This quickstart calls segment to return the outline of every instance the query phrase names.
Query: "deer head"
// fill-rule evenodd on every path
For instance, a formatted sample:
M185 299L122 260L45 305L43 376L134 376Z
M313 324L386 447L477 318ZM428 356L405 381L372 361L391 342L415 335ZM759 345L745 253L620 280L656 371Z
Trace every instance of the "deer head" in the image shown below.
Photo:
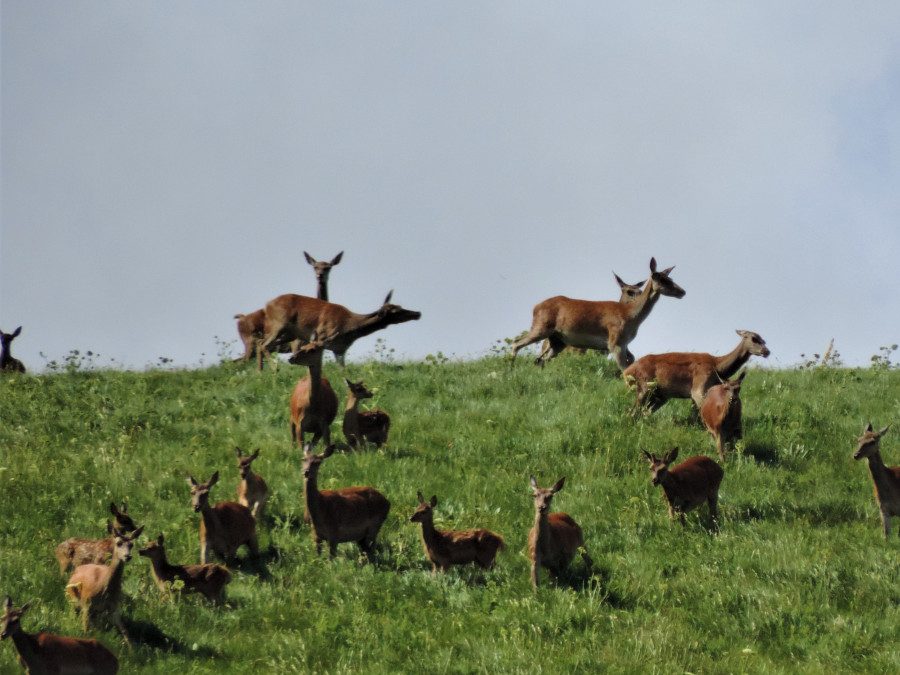
M311 366L320 365L324 351L324 343L317 341L313 341L301 346L288 360L289 363L294 365Z
M565 477L560 478L552 487L547 489L539 487L535 477L531 475L530 482L534 499L535 508L540 514L544 514L548 512L550 507L553 496L564 487Z
M0 619L0 639L5 639L15 634L20 631L20 620L22 616L29 608L31 603L27 603L20 608L14 609L11 597L7 596L4 601L2 621Z
M308 442L304 448L304 455L302 469L304 478L310 478L315 479L322 462L333 454L336 446L333 444L329 445L321 454L315 454L311 452L311 446Z
M20 335L22 328L23 327L19 326L11 333L6 333L0 330L0 345L4 351L8 351L13 340Z
M375 395L364 385L363 380L355 383L346 378L344 379L352 395L356 397L359 400L371 398Z
M121 510L117 507L115 503L111 502L110 505L110 511L114 518L115 528L120 531L125 532L131 532L135 530L137 526L130 516L127 514L128 508L127 503L123 502Z
M386 296L382 306L377 312L378 317L388 325L398 324L412 320L417 320L421 318L421 313L416 311L407 310L396 304L391 304L393 289Z
M438 502L437 497L433 495L431 498L430 502L426 502L420 490L416 492L419 503L416 509L410 519L411 522L425 522L433 518L433 510L436 506Z
M658 294L679 298L683 298L686 292L669 277L674 267L674 266L658 271L655 256L650 259L650 267L651 275L649 282L652 286L652 291Z
M679 451L678 447L674 447L664 456L661 458L642 450L644 456L648 461L650 465L650 469L652 476L651 482L653 486L658 486L663 482L668 472L668 467L677 457Z
M614 272L614 276L620 288L622 294L621 299L623 301L631 301L640 296L647 280L642 281L635 284L629 284L625 282Z
M144 547L138 550L140 556L149 558L152 560L160 559L165 557L164 540L164 536L161 532L155 541L150 542Z
M209 505L209 494L211 487L215 485L219 478L219 473L217 470L206 483L199 483L191 476L188 477L187 481L191 488L191 501L194 512L199 512Z
M745 330L736 330L736 333L742 338L742 342L747 351L752 355L761 356L766 358L770 355L770 351L762 337L758 334L754 332Z
M879 431L874 431L872 424L869 423L858 440L858 446L852 457L857 460L870 456L879 450L880 442L881 437L888 431L890 424Z
M134 545L134 541L139 537L143 530L143 526L127 534L118 530L114 530L115 543L114 544L113 559L126 562L131 560L131 552Z
M313 267L317 280L322 283L326 283L330 272L333 267L340 263L343 254L343 250L335 256L330 262L322 261L318 261L305 251L303 251L306 261Z
M251 455L244 455L240 447L236 447L235 451L237 458L239 471L241 478L246 480L252 473L251 465L254 460L258 458L260 451L258 447Z

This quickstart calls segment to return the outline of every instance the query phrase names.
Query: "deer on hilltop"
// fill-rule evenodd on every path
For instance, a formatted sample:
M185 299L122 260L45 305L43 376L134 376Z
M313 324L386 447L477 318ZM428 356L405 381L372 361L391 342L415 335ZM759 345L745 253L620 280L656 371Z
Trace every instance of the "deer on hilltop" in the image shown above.
M339 252L330 262L322 261L318 261L305 251L303 253L308 264L312 266L317 280L317 298L324 301L329 301L328 290L328 280L331 269L340 263L343 255L343 251Z
M900 466L889 467L884 464L880 452L880 439L888 431L889 425L876 432L869 422L858 441L858 445L853 457L857 460L867 458L873 485L875 498L879 508L885 540L889 537L891 525L890 518L900 516Z
M330 445L331 439L330 426L337 414L338 399L327 378L322 377L322 370L323 344L315 341L304 345L290 357L289 362L294 365L306 365L310 373L296 383L290 401L291 436L299 448L304 448L304 434L313 433L312 446L316 444L320 438L324 438L325 446Z
M11 333L6 333L0 330L0 372L12 372L25 373L26 370L22 362L11 355L11 344L15 338L20 335L22 328L20 325Z
M687 459L680 464L670 468L670 464L677 458L679 450L675 447L662 457L642 451L650 466L653 487L661 485L668 506L669 516L671 521L678 515L682 526L686 525L685 514L704 503L708 503L710 515L716 528L718 526L718 512L717 507L718 491L724 472L718 464L706 456L694 456Z
M217 564L183 565L173 565L168 562L166 554L163 534L159 534L156 541L151 541L143 548L138 551L139 555L150 559L153 578L157 586L163 593L167 593L173 582L182 581L184 592L200 593L209 600L220 605L224 600L225 586L231 581L231 574L224 566Z
M386 412L377 409L359 412L359 404L361 400L373 397L373 393L364 385L363 381L353 382L345 378L348 389L348 393L342 427L343 432L349 446L355 449L366 442L372 443L378 447L384 444L387 440L390 423L390 417Z
M114 532L130 533L137 529L136 524L127 513L127 504L123 503L120 510L115 503L110 503L110 511L113 516L113 522L107 522L107 530L110 536L102 539L69 538L56 547L55 554L59 564L61 574L65 574L70 567L76 567L83 564L106 564L110 561L115 544Z
M534 499L535 515L534 524L528 535L528 548L531 561L531 581L534 589L538 588L540 567L546 567L554 577L558 577L566 570L579 549L586 565L590 570L592 562L585 548L582 529L570 515L562 512L550 513L550 506L554 495L562 489L566 478L561 478L550 488L540 488L532 475L530 481Z
M707 391L700 410L700 416L707 429L714 439L720 460L724 462L725 456L725 445L731 444L742 437L742 406L740 396L741 386L747 370L743 370L735 379L723 382L712 387Z
M219 479L219 474L217 470L207 482L199 483L190 475L187 480L191 490L192 510L201 514L199 533L200 543L200 564L207 564L209 549L227 562L233 561L240 546L246 545L254 558L258 555L258 546L254 519L248 507L235 502L220 502L213 506L209 505L209 492Z

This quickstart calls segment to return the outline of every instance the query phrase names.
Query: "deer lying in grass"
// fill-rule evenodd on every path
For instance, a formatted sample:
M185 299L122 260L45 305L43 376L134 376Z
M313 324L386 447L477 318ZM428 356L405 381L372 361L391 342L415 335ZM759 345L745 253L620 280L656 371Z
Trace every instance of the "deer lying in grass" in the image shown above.
M582 529L569 514L560 512L548 513L554 495L564 487L565 477L561 478L549 489L540 488L532 475L530 482L534 497L535 515L534 524L528 535L528 546L531 563L531 580L534 590L539 586L539 567L546 567L554 577L558 577L567 569L575 554L579 549L586 565L590 569L592 562L585 548Z
M337 414L338 398L328 380L322 376L323 344L315 341L303 346L289 358L289 364L308 366L309 374L297 382L291 396L290 405L291 437L298 447L304 447L304 433L313 433L312 443L313 447L322 437L327 447L331 443L330 426Z
M642 450L650 465L653 486L662 485L671 521L678 513L682 526L686 525L685 514L704 503L708 503L710 513L714 526L718 527L718 513L717 508L718 490L725 472L718 464L706 456L694 456L687 459L680 464L670 468L670 464L677 458L679 448L675 447L661 458Z
M22 362L11 355L11 344L14 339L20 335L22 328L20 325L11 333L6 333L0 330L0 372L12 372L25 373L26 370Z
M451 565L462 565L476 562L482 569L492 569L497 552L505 547L503 537L487 529L453 530L439 530L434 527L433 518L433 510L437 503L437 496L432 496L430 503L426 502L421 492L416 492L419 503L409 521L422 523L422 539L425 552L432 565L432 573L447 571Z
M321 554L322 542L328 542L330 557L335 557L338 543L355 542L371 562L373 558L376 537L389 512L390 503L381 493L373 488L360 486L320 491L317 486L317 477L322 462L333 454L335 447L331 444L320 454L313 454L308 444L304 451L303 469L305 502L310 517L317 555Z
M624 370L634 359L627 347L636 336L638 329L662 295L680 298L686 294L669 276L674 266L658 272L655 257L650 260L651 276L637 299L630 303L579 300L557 295L534 306L532 326L528 333L513 344L512 355L513 361L519 350L531 344L545 339L549 340L548 347L537 358L535 363L542 365L557 355L565 345L597 350L613 355L620 369Z
M106 564L110 561L115 544L114 530L127 534L138 528L132 519L127 513L127 504L123 503L121 510L114 503L110 503L110 511L113 516L113 523L107 522L107 530L110 536L104 539L92 539L70 538L59 544L55 550L55 556L59 562L60 574L65 574L70 568L89 563L96 564Z
M251 514L257 522L261 520L268 497L268 486L262 477L252 471L251 464L260 456L258 447L251 455L244 455L240 447L235 447L240 478L237 491L238 503L250 509Z
M367 442L372 443L379 447L387 441L390 424L390 416L385 412L378 409L360 412L358 408L361 400L373 397L373 393L360 381L355 383L345 378L349 390L346 405L343 421L343 432L348 444L354 449Z
M637 396L632 412L636 413L642 409L655 411L672 398L692 398L698 410L702 407L704 397L710 388L734 375L753 355L768 357L770 352L761 336L751 331L737 330L740 340L737 346L730 352L720 357L705 353L667 353L646 355L624 370L623 377L627 385L635 388Z
M707 392L700 409L701 418L707 429L714 439L720 460L724 462L725 456L725 444L731 444L742 437L742 406L740 396L741 385L746 374L746 369L733 380L723 382L712 387Z
M11 638L18 653L18 660L27 673L34 675L115 675L118 671L118 661L114 654L97 640L66 637L44 632L33 634L26 633L21 626L21 618L30 606L30 602L15 610L11 598L7 596L4 602L4 611L0 624L0 640Z
M224 601L225 586L231 581L231 574L224 566L216 564L184 565L174 565L169 563L166 556L163 534L159 534L155 542L151 542L139 551L139 555L146 557L150 560L152 567L152 575L157 586L164 593L168 593L173 583L180 580L183 584L183 591L199 593L205 596L210 601L220 604Z
M142 532L143 526L128 534L114 532L115 542L110 565L86 564L76 567L67 584L65 591L70 600L74 602L81 614L83 630L86 632L100 620L106 620L118 628L129 647L130 641L120 614L121 593L125 563L131 559L131 552L135 541Z
M209 505L209 491L219 480L219 474L217 470L206 483L199 483L191 476L186 480L191 488L192 505L194 512L202 513L199 532L200 542L200 564L206 564L209 549L227 562L233 561L240 546L246 544L253 558L258 555L258 550L255 521L248 507L235 502L220 502L213 506Z
M867 458L873 483L875 498L879 507L885 540L889 537L891 524L890 517L900 516L900 466L887 467L882 460L880 453L880 438L888 431L889 425L875 433L870 422L858 440L858 446L853 456L857 460Z

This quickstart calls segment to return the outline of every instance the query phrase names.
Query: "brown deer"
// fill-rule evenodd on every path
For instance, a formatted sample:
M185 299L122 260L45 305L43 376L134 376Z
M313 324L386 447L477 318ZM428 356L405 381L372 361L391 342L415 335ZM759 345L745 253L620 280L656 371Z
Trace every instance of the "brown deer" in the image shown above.
M707 392L700 409L700 416L705 426L714 439L720 460L724 462L725 458L725 444L731 444L742 437L742 406L739 392L746 373L744 369L734 380L726 381L711 387Z
M694 456L687 459L680 464L670 468L670 464L677 458L679 450L675 447L662 457L642 451L650 466L653 486L662 485L671 521L678 513L682 526L686 525L685 514L704 503L708 503L710 515L716 528L718 519L717 503L719 486L725 473L716 462L705 456Z
M567 569L575 554L579 549L586 565L590 569L592 562L585 548L582 529L569 514L560 512L548 513L554 495L564 487L565 477L561 478L549 489L540 488L534 476L530 476L530 483L534 497L535 515L534 524L528 535L528 546L531 563L531 580L534 590L539 586L539 567L546 567L554 577L558 577Z
M343 251L339 252L330 262L315 260L309 253L303 251L307 263L312 266L316 276L317 282L317 298L324 301L329 301L327 286L329 275L332 268L340 263L343 255Z
M636 413L642 409L655 411L672 398L691 398L699 411L702 406L704 397L710 388L734 375L754 355L768 358L770 351L761 336L751 331L737 330L740 340L737 346L730 352L722 356L696 352L652 354L642 357L623 371L623 377L627 385L635 388L637 396L632 412Z
M388 433L390 426L390 416L385 412L378 409L360 412L358 408L361 400L373 397L373 393L360 381L355 383L345 378L349 390L346 405L343 421L343 432L348 444L355 449L366 442L372 443L379 447L387 441Z
M328 542L330 557L335 557L338 543L355 542L371 562L373 558L376 537L389 512L390 503L381 493L373 488L360 486L320 491L317 486L317 476L322 462L333 454L335 446L330 444L322 454L313 454L308 444L304 450L303 470L305 503L310 517L317 555L321 554L322 542Z
M260 309L248 314L237 314L233 317L237 320L237 328L239 336L245 350L244 355L233 360L248 362L257 352L257 345L265 336L265 309ZM275 350L279 353L291 353L302 344L298 341L294 341L289 344L278 346Z
M476 562L482 569L492 569L497 552L505 547L503 537L487 529L453 530L437 530L433 522L433 510L437 503L437 496L432 496L430 502L426 502L421 492L416 492L419 503L409 521L422 523L422 540L426 555L431 562L433 574L439 571L446 572L451 565L462 565Z
M113 522L107 522L107 530L110 536L103 539L92 539L70 538L58 545L55 550L55 556L59 562L60 574L65 574L70 567L76 567L83 564L106 564L110 561L115 544L114 530L128 534L138 528L132 519L127 513L127 504L123 503L121 510L114 503L110 503L110 511L113 516Z
M650 260L651 275L638 298L629 303L609 301L592 301L572 299L564 296L554 296L534 306L532 326L528 333L513 344L512 357L513 361L519 350L540 340L549 339L548 347L535 360L535 364L542 365L557 355L565 345L593 349L612 354L622 371L635 359L627 347L636 336L638 329L662 295L680 298L685 295L685 291L669 278L674 266L658 272L655 257Z
M115 675L118 671L118 661L114 654L97 640L66 637L44 632L33 634L26 633L21 626L21 618L30 606L30 602L17 609L13 607L11 598L7 596L4 602L3 616L0 620L0 640L11 638L18 654L18 660L27 673L34 675Z
M238 503L250 509L252 517L258 522L261 520L268 497L268 486L261 476L253 472L251 465L259 456L260 451L258 447L252 454L244 455L240 447L236 447L235 451L241 480L237 488Z
M20 325L11 333L6 333L0 330L0 372L12 372L25 373L26 370L22 362L11 355L11 344L14 339L20 335L22 328Z
M69 579L65 589L67 595L81 614L83 630L86 632L100 620L107 620L118 628L127 643L130 647L130 640L120 614L120 606L124 566L131 558L131 552L135 541L142 532L143 526L128 534L114 532L115 544L110 565L86 564L76 567Z
M308 367L309 374L297 382L291 396L290 403L291 437L298 447L304 447L304 434L308 432L313 434L312 443L313 447L323 437L326 445L331 443L330 426L337 414L338 398L328 380L322 376L323 345L319 342L312 342L302 346L288 361L294 365L304 365Z
M875 498L880 511L884 536L886 540L890 534L890 517L900 516L900 466L887 467L882 460L880 453L880 438L888 431L889 425L875 433L870 422L858 440L858 446L853 456L857 461L865 457L868 461L869 467L874 489Z
M183 585L183 591L199 593L216 604L220 604L224 601L225 587L231 580L231 574L224 566L216 564L184 565L174 565L169 563L166 556L163 534L159 534L157 539L138 551L140 556L149 558L152 566L152 575L157 586L164 594L168 592L174 582L181 581Z
M199 483L191 476L186 480L191 488L192 505L194 512L202 513L199 531L200 545L200 564L206 564L209 549L227 562L234 560L239 547L246 544L253 558L258 555L258 550L255 521L248 507L235 502L220 502L213 506L209 505L209 491L219 480L219 474L217 470L206 483Z

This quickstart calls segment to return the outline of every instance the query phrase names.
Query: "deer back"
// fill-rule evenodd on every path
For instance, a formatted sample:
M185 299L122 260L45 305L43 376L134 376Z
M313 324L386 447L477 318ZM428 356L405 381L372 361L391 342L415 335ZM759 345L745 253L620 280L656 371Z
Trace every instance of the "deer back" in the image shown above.
M310 340L314 333L322 337L342 332L353 315L345 306L311 297L293 294L287 294L279 296L268 302L265 308L266 329L267 333L283 332L295 339Z
M723 384L719 384L710 388L707 392L700 411L701 417L707 429L715 435L720 434L727 437L734 437L740 433L742 406L739 392L735 392Z
M313 521L313 526L319 535L326 539L334 539L338 541L357 541L372 527L383 522L389 512L390 504L383 494L371 487L357 486L333 490L323 490L318 492L318 506L317 513L310 511Z
M301 419L312 418L320 421L325 426L330 425L336 417L338 408L338 398L327 378L321 377L318 395L313 401L311 375L307 376L298 381L292 393L290 404L291 419L296 425Z
M114 543L113 538L97 539L70 538L58 545L55 551L55 555L59 563L61 572L65 572L68 568L86 564L106 564L111 560Z
M563 512L549 513L546 520L532 529L529 535L529 549L532 560L538 552L544 565L555 566L561 564L565 567L570 562L578 548L584 545L582 529L569 514Z
M236 502L221 502L209 508L210 513L203 513L200 529L200 537L211 545L216 552L222 555L224 551L248 542L255 537L255 521L250 511L247 507Z
M119 589L110 587L116 568L109 565L93 564L86 564L76 567L69 579L66 589L68 595L82 604L86 604L96 598L103 595L118 595Z
M700 455L687 458L681 463L668 469L668 480L662 484L667 497L680 499L691 508L703 503L711 496L716 496L724 473L721 467L708 457Z
M716 381L715 357L707 353L673 352L669 353L645 355L626 368L622 375L627 379L632 378L637 381L646 384L654 382L659 391L670 396L689 398L697 386L703 387L704 391Z
M42 632L34 635L27 635L33 645L32 651L39 663L29 663L31 673L91 673L99 675L111 675L118 672L118 661L114 654L97 640L68 637Z

